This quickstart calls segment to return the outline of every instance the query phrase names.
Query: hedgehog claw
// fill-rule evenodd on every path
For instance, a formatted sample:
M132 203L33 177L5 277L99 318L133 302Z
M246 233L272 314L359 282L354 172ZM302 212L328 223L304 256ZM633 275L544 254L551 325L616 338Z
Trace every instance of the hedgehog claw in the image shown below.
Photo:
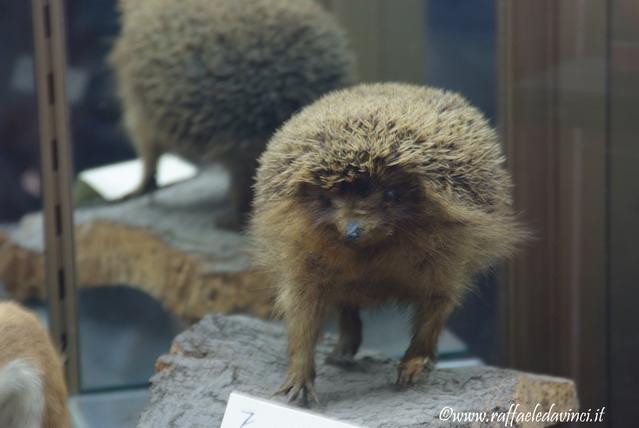
M429 358L417 357L401 362L398 368L398 372L396 384L397 386L402 387L413 385L417 381L424 369L428 370L433 366Z
M288 396L288 402L291 403L299 400L301 405L305 407L310 407L308 397L310 396L317 405L321 404L312 381L309 381L302 383L291 380L287 380L281 387L272 394L272 396L283 395Z

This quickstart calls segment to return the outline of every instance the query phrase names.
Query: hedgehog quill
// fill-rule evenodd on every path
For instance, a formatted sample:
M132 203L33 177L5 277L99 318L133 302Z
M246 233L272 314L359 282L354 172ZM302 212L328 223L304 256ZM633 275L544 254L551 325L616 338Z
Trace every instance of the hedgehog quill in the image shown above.
M252 182L258 158L273 132L296 111L325 93L352 84L354 61L344 33L333 18L313 0L120 0L122 31L115 43L110 58L116 76L118 95L122 105L124 126L143 162L144 172L141 184L129 197L155 189L157 162L162 153L173 152L199 164L221 162L231 175L230 195L232 208L227 224L236 228L242 226L250 207Z
M511 183L497 137L482 114L459 95L431 88L391 83L358 86L329 94L294 116L273 138L261 158L256 181L256 192L250 232L256 263L269 273L277 290L276 307L287 324L289 364L287 378L278 393L288 394L290 400L317 398L314 386L315 372L314 350L328 312L335 309L339 317L339 338L327 362L340 364L352 361L361 343L363 329L358 310L392 302L413 308L413 337L398 367L397 384L405 386L416 382L421 372L434 363L437 339L453 309L462 301L473 276L511 254L527 232L516 220L511 205Z

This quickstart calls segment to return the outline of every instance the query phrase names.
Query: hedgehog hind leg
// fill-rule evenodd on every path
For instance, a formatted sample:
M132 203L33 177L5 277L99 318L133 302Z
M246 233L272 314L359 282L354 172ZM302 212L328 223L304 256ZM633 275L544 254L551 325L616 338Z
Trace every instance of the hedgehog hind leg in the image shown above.
M247 156L240 159L226 160L224 163L228 171L230 178L229 195L228 193L229 205L229 210L227 214L219 219L217 225L228 229L237 230L241 229L247 224L251 208L253 197L253 188L254 178L257 168L257 155L254 156Z
M145 150L140 153L143 164L142 178L138 186L132 191L128 193L118 200L119 202L124 201L150 193L158 189L157 176L157 166L161 153L154 147L149 150Z
M142 177L140 182L136 188L115 202L118 202L134 198L153 191L158 188L157 179L157 171L159 159L165 150L164 146L166 136L159 134L157 129L151 120L140 106L136 98L125 97L126 107L124 117L124 127L139 157L142 161Z
M326 359L325 363L350 369L356 369L358 367L354 358L362 342L362 322L360 317L358 308L351 306L345 306L340 308L339 315L339 338L333 349Z

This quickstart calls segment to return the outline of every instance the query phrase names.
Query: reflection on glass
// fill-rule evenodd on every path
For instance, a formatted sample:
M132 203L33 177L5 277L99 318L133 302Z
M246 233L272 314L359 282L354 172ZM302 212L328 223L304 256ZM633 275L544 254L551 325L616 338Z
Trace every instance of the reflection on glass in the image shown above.
M31 308L37 311L42 321L47 322L42 282L44 274L43 265L28 257L17 257L20 252L32 252L40 256L42 252L42 218L36 215L24 216L38 210L41 205L41 188L39 162L37 103L35 90L33 69L34 63L32 40L31 10L29 2L13 2L2 5L0 17L0 49L4 53L0 57L0 130L0 245L5 239L12 244L0 246L0 299L16 299L24 302ZM25 227L17 227L21 220Z
M80 274L78 297L78 313L80 353L81 387L83 391L116 390L124 388L144 388L153 372L155 359L169 348L172 339L184 326L165 311L158 302L144 293L117 283L93 284L92 288L84 288L86 260L83 256L82 235L78 234L78 270ZM75 201L77 208L97 203L95 191L88 189L87 184L78 178L82 171L133 158L134 154L123 132L118 105L115 98L113 76L107 62L107 57L119 29L117 12L114 2L79 2L68 10L67 18L68 56L67 86L70 109L74 153ZM81 397L77 400L78 413L90 419L104 411L104 406L111 402L111 398L87 400ZM140 404L136 408L143 403L144 395L133 395L133 401ZM82 223L84 219L81 209L76 214L76 223Z
M30 1L22 2L5 2L0 5L0 93L0 301L8 300L18 302L37 315L38 319L46 329L48 325L46 302L43 282L44 274L42 237L43 233L43 218L38 212L41 206L42 194L39 154L37 102L34 80L34 54L32 42L32 23ZM30 354L34 347L24 345L36 338L38 342L42 340L38 332L28 321L28 317L12 311L13 317L9 328L12 332L18 324L28 328L21 337L21 347L3 341L2 358L36 359L36 353ZM0 371L4 371L6 361L0 361ZM4 401L3 410L7 408ZM4 318L0 322L8 322Z

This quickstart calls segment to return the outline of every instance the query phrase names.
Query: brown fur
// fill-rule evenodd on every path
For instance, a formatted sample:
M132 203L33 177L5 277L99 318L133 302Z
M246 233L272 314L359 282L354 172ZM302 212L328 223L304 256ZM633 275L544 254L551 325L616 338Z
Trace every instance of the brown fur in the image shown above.
M67 398L67 392L64 380L62 362L46 332L35 315L16 304L8 302L0 302L0 370L15 359L21 359L29 363L40 375L43 385L44 397L43 428L70 428L69 414L66 402Z
M496 135L482 115L459 95L435 89L402 84L373 84L330 93L292 118L272 139L260 160L250 234L257 264L270 273L278 292L277 308L287 321L289 337L289 370L287 380L280 391L295 397L301 392L314 394L314 351L327 311L336 307L340 314L340 339L329 360L336 362L352 360L361 342L361 324L357 309L391 302L414 306L413 337L398 369L398 384L411 384L428 363L434 361L437 339L451 311L460 303L469 286L471 277L510 253L526 234L514 219L510 198L511 184ZM349 224L361 232L358 238L348 241Z
M274 131L295 112L328 91L348 85L353 81L353 57L347 46L346 37L333 18L313 0L120 0L122 31L114 46L110 59L116 73L119 97L123 108L125 126L144 164L144 179L134 195L155 188L156 161L165 152L172 151L198 163L220 161L230 170L232 182L230 193L236 216L241 216L250 210L251 188L258 157Z

